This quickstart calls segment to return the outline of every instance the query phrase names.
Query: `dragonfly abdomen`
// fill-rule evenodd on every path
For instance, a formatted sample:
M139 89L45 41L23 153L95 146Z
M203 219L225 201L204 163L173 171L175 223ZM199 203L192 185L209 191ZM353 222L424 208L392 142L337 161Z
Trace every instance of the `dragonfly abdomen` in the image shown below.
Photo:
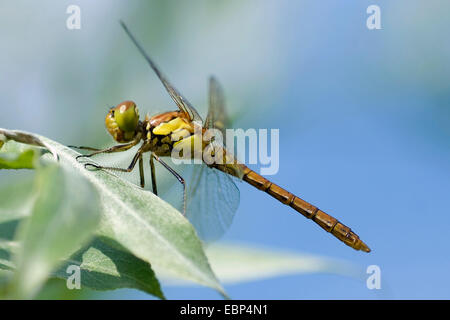
M369 247L364 242L360 240L358 235L354 233L351 229L340 222L335 218L331 216L309 203L296 196L253 171L248 168L247 167L244 173L243 180L254 186L254 187L267 193L279 201L293 208L307 218L312 220L318 224L322 228L336 237L347 245L357 250L361 250L366 252L370 252Z

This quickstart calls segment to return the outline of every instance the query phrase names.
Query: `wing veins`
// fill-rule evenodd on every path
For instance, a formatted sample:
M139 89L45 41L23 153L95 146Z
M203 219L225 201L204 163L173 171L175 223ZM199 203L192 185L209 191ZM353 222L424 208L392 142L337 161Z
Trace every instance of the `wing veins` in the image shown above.
M202 119L194 107L190 104L188 100L182 96L174 86L169 82L156 65L133 35L123 21L120 21L121 26L137 48L146 61L147 61L160 80L175 103L176 103L180 110L186 113L191 121L197 121L201 123Z

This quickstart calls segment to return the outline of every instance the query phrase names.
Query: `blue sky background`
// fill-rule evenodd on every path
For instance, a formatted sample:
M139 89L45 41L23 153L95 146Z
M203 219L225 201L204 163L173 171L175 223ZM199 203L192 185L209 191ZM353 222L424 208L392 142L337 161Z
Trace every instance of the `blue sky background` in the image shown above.
M122 18L137 35L174 84L204 114L206 110L206 79L213 72L225 87L230 114L239 116L236 128L280 128L280 171L272 180L351 226L374 251L369 254L353 251L292 210L249 186L240 183L241 203L232 226L224 239L343 259L363 267L373 264L379 265L382 272L382 289L376 292L368 290L363 282L334 275L309 275L287 276L225 287L232 297L238 299L450 299L449 225L450 159L450 44L448 39L450 3L439 1L314 1L135 1L43 1L38 4L22 1L1 3L0 28L2 35L0 86L0 127L36 132L67 144L111 144L102 124L106 108L126 99L133 99L140 105L141 113L174 109L170 99L123 33L117 21ZM167 298L220 298L212 289L164 287ZM66 9L69 4L78 4L82 11L82 30L70 31L65 28ZM366 7L377 3L381 8L382 30L367 30L366 25ZM118 290L100 296L107 298L149 298L145 294L130 290Z

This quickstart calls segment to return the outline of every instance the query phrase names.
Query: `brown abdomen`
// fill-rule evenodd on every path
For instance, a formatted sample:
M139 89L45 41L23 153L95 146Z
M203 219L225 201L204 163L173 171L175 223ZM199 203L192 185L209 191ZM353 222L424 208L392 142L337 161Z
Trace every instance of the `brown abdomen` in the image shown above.
M357 250L368 252L372 251L364 242L359 239L358 235L354 233L351 229L343 224L333 217L320 210L316 207L275 184L248 168L246 168L242 179L255 187L267 193L279 201L293 208L309 219L311 219L315 222L322 228L336 237L347 245Z

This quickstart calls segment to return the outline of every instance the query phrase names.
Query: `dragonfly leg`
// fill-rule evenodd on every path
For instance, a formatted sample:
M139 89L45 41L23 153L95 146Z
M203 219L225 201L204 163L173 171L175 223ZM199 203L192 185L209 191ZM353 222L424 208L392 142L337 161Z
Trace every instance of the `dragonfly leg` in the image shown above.
M166 163L156 155L153 154L154 159L164 166L168 171L176 177L178 181L182 184L183 188L183 215L186 216L186 189L185 180L173 169Z
M95 151L100 151L101 149L91 147L83 146L75 146L69 145L66 147L72 148L84 150Z
M98 149L90 154L84 155L80 155L76 157L77 161L80 158L87 157L85 158L91 157L97 154L103 153L107 153L120 152L128 150L134 146L140 141L136 140L126 144L117 145L109 148L103 149ZM79 147L79 148L87 150L93 150L96 148L84 147Z
M153 153L151 153L150 160L151 175L152 181L152 189L154 194L157 195L156 175L154 163L154 157Z
M90 167L100 170L101 169L111 170L116 171L127 172L131 172L134 168L137 162L142 156L142 152L143 151L139 150L138 151L133 158L132 162L131 163L128 167L129 168L123 168L113 167L101 166L91 163L87 163L84 165L87 170Z
M140 184L143 189L145 186L145 182L144 171L143 162L142 153L139 158L139 164L140 180Z

